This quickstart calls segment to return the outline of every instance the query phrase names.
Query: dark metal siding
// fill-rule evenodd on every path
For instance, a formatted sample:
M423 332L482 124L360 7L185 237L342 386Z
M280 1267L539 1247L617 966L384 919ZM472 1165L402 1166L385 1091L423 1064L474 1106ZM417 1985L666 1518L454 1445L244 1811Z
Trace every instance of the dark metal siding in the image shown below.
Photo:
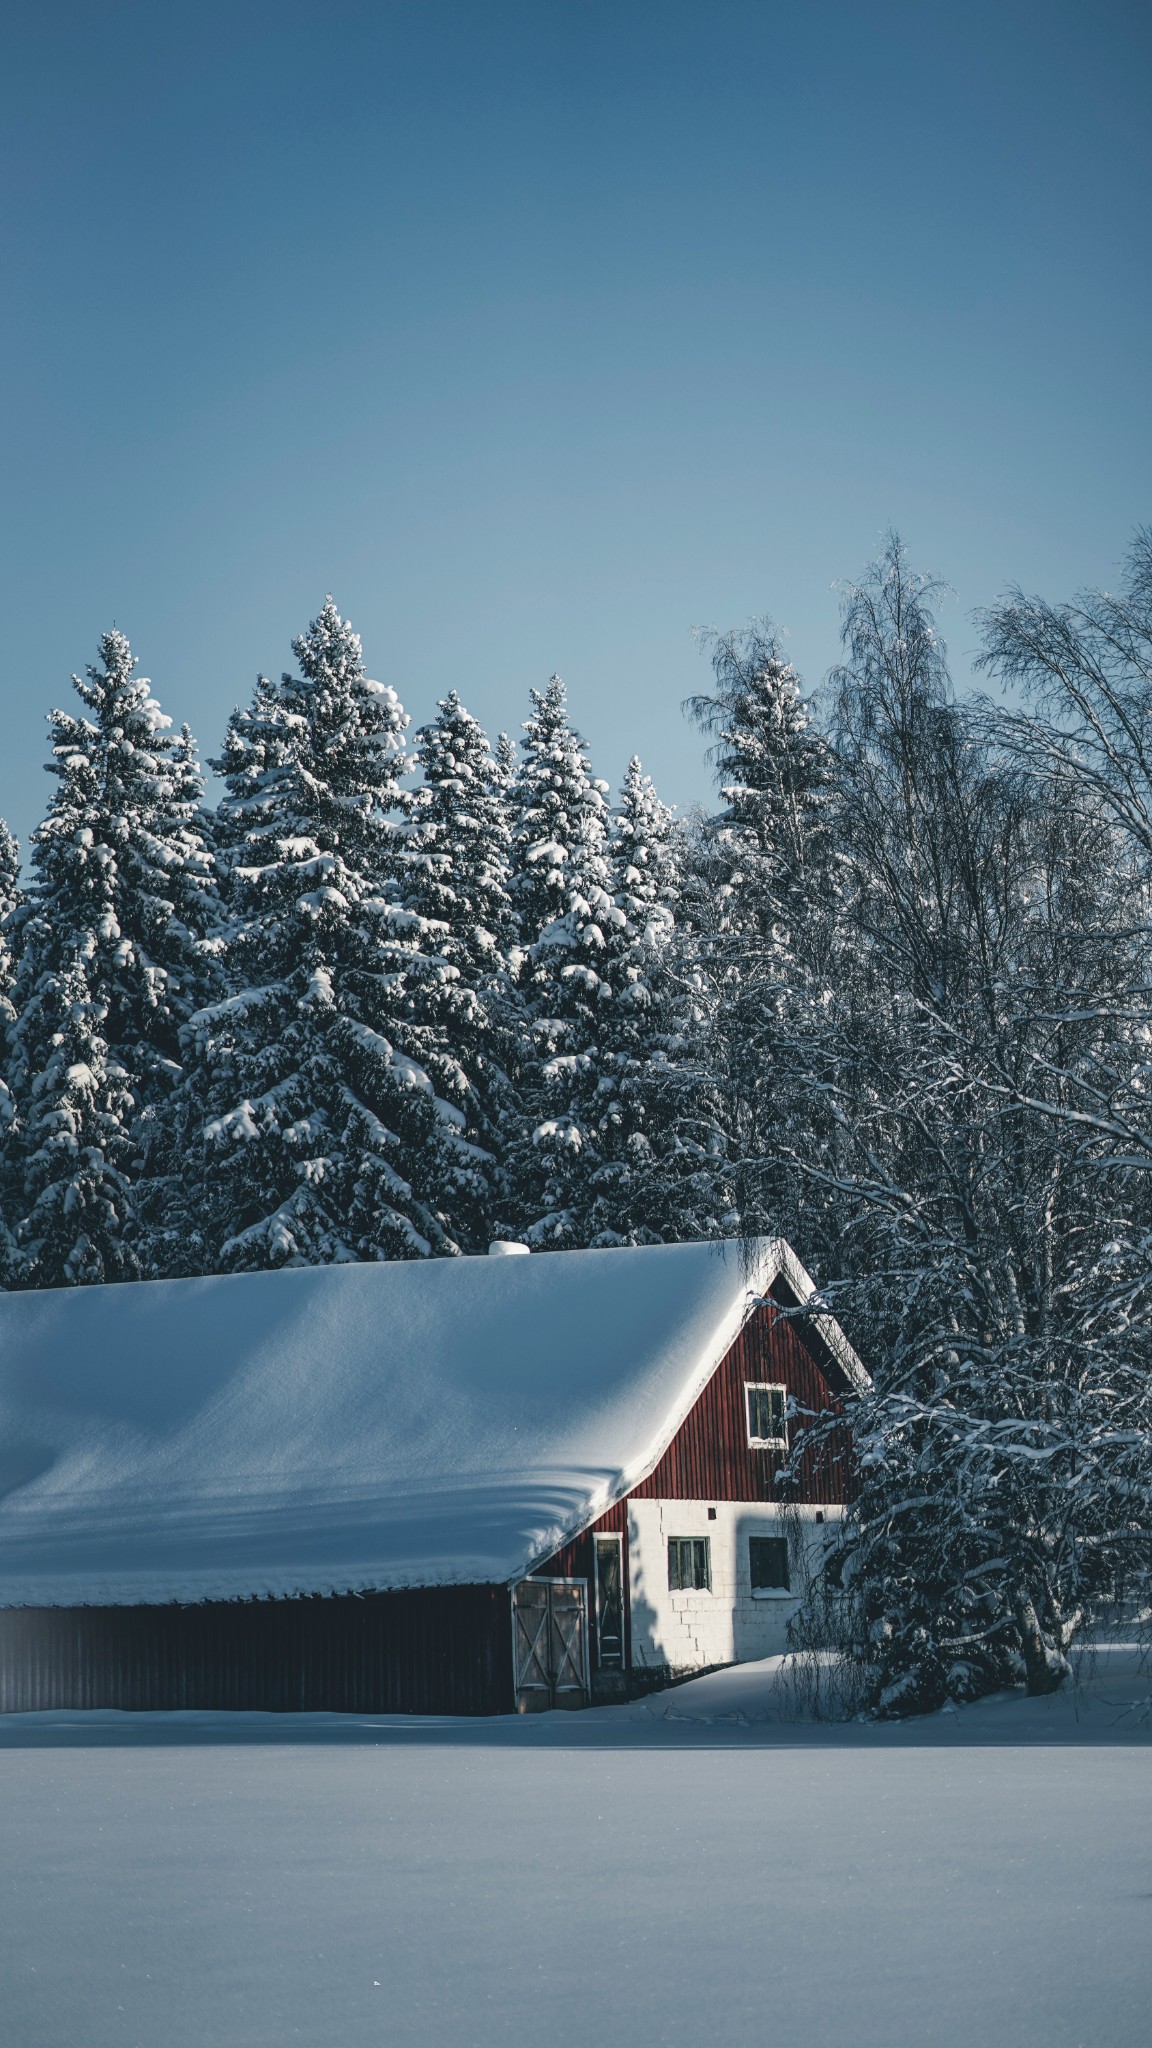
M129 1711L190 1709L394 1713L494 1714L513 1711L511 1620L506 1586L467 1586L353 1596L114 1608L0 1610L0 1712L59 1708L116 1708Z
M757 1309L725 1356L652 1473L632 1490L635 1497L732 1501L795 1500L806 1503L841 1503L853 1497L854 1480L847 1429L838 1440L835 1457L806 1457L800 1465L798 1484L785 1495L775 1480L786 1454L769 1449L752 1449L747 1442L744 1386L750 1382L782 1383L801 1408L815 1414L840 1407L826 1375L794 1324L770 1304ZM801 1424L789 1424L793 1441Z

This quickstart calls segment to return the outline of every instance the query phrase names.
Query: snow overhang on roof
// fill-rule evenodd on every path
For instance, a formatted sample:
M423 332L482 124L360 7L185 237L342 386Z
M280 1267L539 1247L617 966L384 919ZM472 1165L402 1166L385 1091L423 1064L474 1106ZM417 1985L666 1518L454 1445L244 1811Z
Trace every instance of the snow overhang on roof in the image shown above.
M653 1468L756 1301L780 1278L799 1302L812 1294L812 1283L784 1242L708 1244L352 1266L0 1296L0 1607L130 1604L511 1581L633 1487ZM867 1386L867 1376L830 1317L820 1332L850 1382Z

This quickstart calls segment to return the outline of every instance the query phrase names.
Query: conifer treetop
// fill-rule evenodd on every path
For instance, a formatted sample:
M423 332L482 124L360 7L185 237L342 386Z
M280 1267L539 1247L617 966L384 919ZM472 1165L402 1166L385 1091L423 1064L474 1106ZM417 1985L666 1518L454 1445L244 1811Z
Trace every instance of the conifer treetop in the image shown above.
M459 964L442 956L448 925L413 902L412 883L422 875L434 897L446 892L434 793L426 793L424 821L410 824L415 799L399 785L414 760L403 744L408 721L395 692L366 676L359 639L331 601L294 644L300 673L258 681L250 709L233 713L219 767L229 786L222 808L227 860L229 998L200 1012L188 1029L189 1123L203 1160L197 1228L215 1264L228 1268L426 1255L457 1249L457 1218L482 1202L487 1158L467 1137L465 1109L442 1094L460 1067L459 1050L445 1043L440 997L459 980ZM479 737L480 785L487 769L483 737L458 702L450 708L440 800L456 799L460 761Z
M19 883L20 847L4 820L0 818L0 1028L12 1019L13 1013L8 997L15 971L11 933L12 922L23 899Z
M516 744L506 732L500 731L493 752L493 786L505 799L511 790L515 779L516 769Z
M99 662L72 680L88 716L55 709L49 715L53 751L47 767L58 780L45 819L32 836L33 889L22 917L23 949L32 978L87 948L89 990L107 1007L106 1036L130 1068L136 1061L129 1048L144 1038L174 1050L178 1022L202 1002L210 984L209 933L215 918L215 869L201 829L202 786L190 733L174 741L148 679L139 675L127 636L115 629L100 635Z
M659 798L652 779L644 773L639 757L633 756L628 764L621 790L620 802L613 816L611 837L615 898L632 927L649 924L654 910L660 922L670 921L678 890L679 851L673 810Z
M306 833L325 849L343 848L349 855L380 859L395 829L390 813L407 814L412 799L400 784L414 763L403 739L409 720L393 688L367 677L359 638L329 595L318 617L292 643L301 674L283 673L278 684L259 676L251 705L232 714L222 754L211 764L229 785L220 807L224 834L229 842L273 840Z
M510 908L506 885L509 837L506 800L498 786L498 772L483 729L452 689L438 704L436 716L417 735L417 758L422 774L407 833L404 891L408 905L445 929L448 956L455 958L461 949L477 962L510 939Z
M0 817L0 918L12 908L19 891L20 845L4 820Z
M800 812L829 778L826 744L813 727L798 671L784 655L778 629L766 618L741 631L716 637L711 646L715 690L688 699L687 710L715 741L710 751L720 792L729 807L717 823L750 835L763 851L796 834Z
M607 900L609 877L606 856L608 817L606 802L607 784L591 775L585 742L569 721L564 683L554 674L545 692L531 690L532 713L523 725L522 755L512 792L513 808L511 888L520 919L522 942L535 945L560 920L574 918L579 926L593 922Z

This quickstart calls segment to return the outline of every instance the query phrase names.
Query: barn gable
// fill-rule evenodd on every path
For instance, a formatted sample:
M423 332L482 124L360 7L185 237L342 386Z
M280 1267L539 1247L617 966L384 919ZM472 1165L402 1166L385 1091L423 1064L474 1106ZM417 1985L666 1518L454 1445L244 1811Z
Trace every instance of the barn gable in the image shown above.
M782 1501L779 1479L803 1421L789 1424L787 1445L755 1449L750 1445L745 1389L749 1386L780 1386L800 1417L838 1411L845 1397L870 1385L866 1371L835 1320L825 1312L801 1313L816 1293L813 1282L785 1240L762 1241L755 1249L737 1314L728 1319L643 1459L624 1477L609 1511L586 1517L583 1529L623 1527L621 1503L630 1497ZM802 1459L790 1499L842 1503L853 1489L846 1433L816 1465L812 1458ZM568 1547L583 1531L576 1525L565 1534Z
M822 1551L820 1524L836 1519L856 1489L848 1427L823 1440L820 1455L794 1456L808 1419L837 1410L865 1376L835 1324L797 1313L811 1293L811 1283L785 1245L767 1246L747 1317L698 1391L687 1412L624 1495L532 1569L535 1578L585 1588L590 1618L588 1683L594 1697L609 1700L695 1669L783 1649L793 1594ZM701 1563L702 1585L674 1586L684 1546ZM772 1435L757 1436L762 1398ZM554 1677L547 1701L560 1703Z

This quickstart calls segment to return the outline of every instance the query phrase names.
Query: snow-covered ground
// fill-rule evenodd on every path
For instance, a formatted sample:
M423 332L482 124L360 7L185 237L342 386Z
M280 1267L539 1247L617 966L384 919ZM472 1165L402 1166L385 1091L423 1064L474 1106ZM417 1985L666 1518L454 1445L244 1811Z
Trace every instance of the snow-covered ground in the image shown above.
M1034 1703L1012 1696L898 1727L797 1725L776 1661L717 1674L630 1707L518 1720L460 1722L340 1717L41 1715L0 1719L0 2032L6 2048L364 2048L369 2044L539 2044L575 2048L617 2037L644 2048L763 2048L767 2043L909 2048L1145 2048L1152 2037L1152 1733L1147 1712L1127 1711L1152 1689L1127 1656L1112 1654L1074 1695Z

